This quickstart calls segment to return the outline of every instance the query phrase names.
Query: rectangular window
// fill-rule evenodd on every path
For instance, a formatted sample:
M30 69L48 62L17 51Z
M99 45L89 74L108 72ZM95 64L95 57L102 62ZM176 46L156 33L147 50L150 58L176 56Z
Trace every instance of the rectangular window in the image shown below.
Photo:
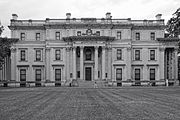
M56 32L55 34L56 40L60 40L60 32Z
M135 50L135 60L140 60L140 50Z
M151 32L150 36L151 40L155 40L155 33L153 32Z
M155 50L150 50L150 60L155 60Z
M77 36L81 36L81 31L77 31Z
M36 40L40 40L40 33L36 33Z
M61 81L61 69L56 69L55 72L55 81Z
M36 50L36 61L41 61L41 50Z
M99 36L100 36L100 31L96 31L96 35Z
M26 59L25 50L21 50L20 53L20 57L21 55L20 59L21 61L25 61Z
M121 39L121 32L119 30L117 33L117 39Z
M155 70L156 69L152 68L150 70L150 80L155 80Z
M136 33L136 40L140 40L140 33L138 33L140 32Z
M139 69L135 69L135 80L140 80L140 69L138 68Z
M41 81L41 69L36 69L35 74L36 81Z
M122 80L122 68L117 68L116 71L116 80Z
M20 36L21 34L20 39L21 40L25 40L25 33L21 33Z
M60 54L61 51L60 50L56 50L55 53L55 58L56 60L60 60L61 58L61 52Z
M26 81L26 69L20 69L20 81Z
M122 60L122 50L121 49L117 49L117 60Z

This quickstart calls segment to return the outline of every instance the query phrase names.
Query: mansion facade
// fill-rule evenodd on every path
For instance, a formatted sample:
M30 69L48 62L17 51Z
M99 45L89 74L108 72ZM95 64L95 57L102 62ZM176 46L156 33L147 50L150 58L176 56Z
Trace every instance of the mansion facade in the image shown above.
M165 30L164 32L165 26L164 21L161 17L161 14L156 15L156 20L131 20L130 18L126 19L112 19L111 13L106 13L105 18L71 18L71 14L67 13L65 19L53 19L47 18L44 20L19 20L17 15L14 13L9 27L11 31L11 37L20 39L20 40L11 47L11 61L9 75L11 80L20 81L37 81L36 86L40 86L42 81L49 81L58 86L62 86L75 79L79 83L85 81L98 81L115 82L115 85L119 86L126 85L133 85L132 81L161 81L168 79L175 81L178 79L178 61L177 57L178 49L178 39L172 39L164 38ZM25 86L25 83L21 83L20 86ZM141 84L137 82L136 84Z

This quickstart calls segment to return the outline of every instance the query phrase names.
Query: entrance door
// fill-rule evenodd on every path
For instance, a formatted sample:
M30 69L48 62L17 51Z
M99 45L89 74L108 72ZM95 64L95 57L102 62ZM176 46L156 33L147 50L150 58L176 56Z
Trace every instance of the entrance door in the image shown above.
M85 70L85 80L90 81L91 81L91 76L92 74L91 67L86 67Z

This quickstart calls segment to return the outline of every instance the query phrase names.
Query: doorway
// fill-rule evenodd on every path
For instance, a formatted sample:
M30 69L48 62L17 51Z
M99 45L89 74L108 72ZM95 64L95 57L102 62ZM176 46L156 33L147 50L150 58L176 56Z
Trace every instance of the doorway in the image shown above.
M92 79L92 68L90 67L86 67L85 70L85 80L87 81L91 81Z

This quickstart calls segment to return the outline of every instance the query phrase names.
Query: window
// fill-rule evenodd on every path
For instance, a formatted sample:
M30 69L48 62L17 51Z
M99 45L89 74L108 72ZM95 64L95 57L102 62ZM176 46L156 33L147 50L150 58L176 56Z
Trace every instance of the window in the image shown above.
M26 69L20 69L20 81L26 81Z
M138 68L139 69L135 69L135 80L140 80L140 69Z
M140 40L140 33L136 33L136 40Z
M91 54L92 54L90 49L87 49L86 52L86 60L91 60Z
M21 33L20 40L25 40L25 33Z
M36 81L41 81L41 69L36 69L35 73Z
M55 35L56 39L56 40L60 40L60 32L56 32L56 37Z
M117 39L121 39L121 32L119 30L117 33Z
M135 60L140 60L140 50L135 50Z
M150 60L155 60L155 50L150 50Z
M41 50L36 50L36 61L41 61Z
M156 69L152 68L150 70L150 80L155 80L155 70Z
M61 52L60 54L61 51L60 50L56 50L55 53L55 58L56 60L60 60L61 58Z
M122 50L121 49L117 49L117 60L122 60Z
M23 82L21 81L26 81L26 69L20 69L20 81ZM26 83L21 83L20 82L20 87L25 87L26 85Z
M40 40L40 33L36 33L36 40Z
M151 40L155 40L155 33L153 32L151 32L150 36Z
M77 36L81 36L81 31L77 31Z
M55 69L55 81L61 81L61 69ZM61 83L57 82L59 83L55 83L55 86L61 86Z
M122 80L122 68L117 68L116 71L116 80Z
M21 55L20 59L21 61L25 61L26 59L25 50L21 50L20 53L20 57Z
M100 36L100 31L96 31L96 35L99 36Z

